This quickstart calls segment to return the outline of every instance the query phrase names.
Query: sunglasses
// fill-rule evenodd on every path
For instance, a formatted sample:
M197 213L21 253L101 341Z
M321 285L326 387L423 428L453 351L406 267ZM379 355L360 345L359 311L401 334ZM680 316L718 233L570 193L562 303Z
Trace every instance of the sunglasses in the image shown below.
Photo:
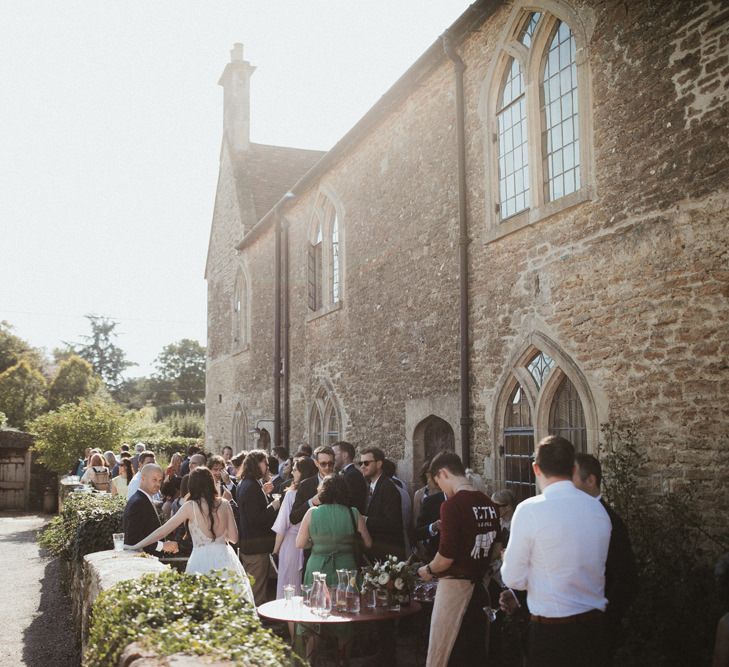
M360 467L364 467L376 462L373 460L369 460L367 461L360 461L359 463Z
M330 468L334 466L334 462L330 461L327 461L323 462L319 462L318 465L323 468Z

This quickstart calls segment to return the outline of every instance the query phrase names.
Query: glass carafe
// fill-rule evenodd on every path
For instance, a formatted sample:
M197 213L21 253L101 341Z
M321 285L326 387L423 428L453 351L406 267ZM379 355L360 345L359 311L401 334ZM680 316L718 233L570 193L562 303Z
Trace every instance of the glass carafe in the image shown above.
M312 582L310 592L308 598L309 605L313 612L316 613L316 603L320 585L319 577L320 573L318 572L312 572Z
M336 572L338 579L337 587L335 593L335 603L336 611L340 613L347 611L347 595L346 595L348 579L348 571L345 569L338 569Z
M331 608L331 597L330 592L326 583L326 573L317 573L316 581L315 585L316 589L316 597L314 597L314 591L312 591L312 606L314 613L315 613L325 618L329 616Z
M347 572L347 584L345 593L346 599L346 608L347 612L356 614L360 613L360 592L357 585L357 569L345 571Z

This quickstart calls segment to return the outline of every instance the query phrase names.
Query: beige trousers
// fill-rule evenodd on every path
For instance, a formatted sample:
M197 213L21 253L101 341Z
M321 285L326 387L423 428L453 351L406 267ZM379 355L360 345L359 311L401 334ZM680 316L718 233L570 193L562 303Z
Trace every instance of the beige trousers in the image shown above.
M255 581L252 585L252 589L254 600L257 607L266 602L266 597L267 583L269 576L270 561L269 554L244 554L240 553L240 559L247 574L253 577Z
M459 632L463 617L471 599L474 583L467 580L443 578L439 580L431 620L428 652L427 656L426 667L447 667L451 652Z

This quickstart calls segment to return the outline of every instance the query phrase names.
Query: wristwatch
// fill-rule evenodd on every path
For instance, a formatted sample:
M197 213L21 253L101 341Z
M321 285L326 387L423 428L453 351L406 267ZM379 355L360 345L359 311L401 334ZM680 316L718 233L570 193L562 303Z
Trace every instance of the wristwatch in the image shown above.
M430 566L430 563L429 563L425 565L426 570L431 576L435 576Z

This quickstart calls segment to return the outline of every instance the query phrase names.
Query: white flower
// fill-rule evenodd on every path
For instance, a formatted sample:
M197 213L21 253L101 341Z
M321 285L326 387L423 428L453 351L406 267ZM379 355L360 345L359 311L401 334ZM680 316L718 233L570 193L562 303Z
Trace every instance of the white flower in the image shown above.
M383 586L387 584L390 580L390 576L388 573L384 572L378 577L378 583Z
M403 579L398 577L395 581L394 585L397 590L401 590L405 587L405 583Z
M405 567L405 563L403 562L398 562L394 567L395 571L399 573Z

